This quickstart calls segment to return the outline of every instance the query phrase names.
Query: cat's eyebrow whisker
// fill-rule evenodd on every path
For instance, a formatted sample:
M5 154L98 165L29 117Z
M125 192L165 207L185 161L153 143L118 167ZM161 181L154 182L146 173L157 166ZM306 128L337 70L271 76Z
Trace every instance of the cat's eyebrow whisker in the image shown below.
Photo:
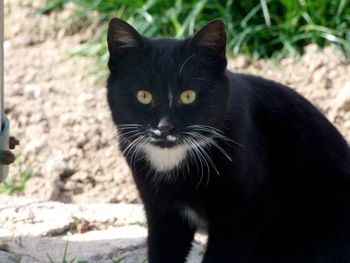
M185 65L191 58L195 56L195 54L193 54L185 60L182 64L179 71L179 76L181 76L182 72L183 69Z

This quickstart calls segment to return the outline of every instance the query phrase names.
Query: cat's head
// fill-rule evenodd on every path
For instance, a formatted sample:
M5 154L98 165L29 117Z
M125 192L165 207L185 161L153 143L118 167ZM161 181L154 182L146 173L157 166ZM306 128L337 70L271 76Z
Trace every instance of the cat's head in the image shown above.
M108 102L111 110L113 119L121 136L121 142L130 148L124 152L125 156L136 151L144 150L150 159L154 158L154 167L160 171L166 171L175 167L191 149L209 144L211 139L218 133L224 121L229 97L229 90L227 77L225 73L227 62L225 54L226 44L226 32L224 23L220 20L212 20L194 35L182 40L170 39L149 39L141 35L127 23L117 18L111 20L108 32L108 46L110 54L109 64L110 74L107 87ZM166 159L163 164L157 163L162 158Z

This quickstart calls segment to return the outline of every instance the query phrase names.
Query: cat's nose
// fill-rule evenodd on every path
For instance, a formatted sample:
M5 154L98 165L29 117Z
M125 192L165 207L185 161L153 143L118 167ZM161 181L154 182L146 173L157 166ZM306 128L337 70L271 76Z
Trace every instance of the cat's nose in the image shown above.
M174 128L174 126L170 123L167 121L161 121L157 127L161 133L162 136L166 137L166 136L171 134Z
M162 136L166 137L166 136L171 134L173 130L174 126L171 124L168 125L160 126L158 128L160 131Z

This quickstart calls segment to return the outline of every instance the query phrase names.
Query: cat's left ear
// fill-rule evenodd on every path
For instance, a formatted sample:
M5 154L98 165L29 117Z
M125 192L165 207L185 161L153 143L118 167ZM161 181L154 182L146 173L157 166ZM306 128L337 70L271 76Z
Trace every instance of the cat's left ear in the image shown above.
M227 33L223 19L216 19L211 21L203 27L196 33L190 38L190 46L195 47L204 48L220 55L225 56L226 50Z
M111 55L123 53L121 52L128 48L141 47L143 43L143 39L141 35L130 25L126 22L118 18L114 18L110 21L109 25L107 38L108 46L109 51Z

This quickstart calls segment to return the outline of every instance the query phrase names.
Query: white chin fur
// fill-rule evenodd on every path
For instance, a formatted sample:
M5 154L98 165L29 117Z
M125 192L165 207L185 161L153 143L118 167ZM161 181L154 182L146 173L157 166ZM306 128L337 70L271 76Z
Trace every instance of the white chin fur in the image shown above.
M187 145L179 145L169 148L162 148L154 145L150 143L145 143L142 148L146 155L146 157L152 167L158 172L168 172L179 166L185 159L187 155L188 147Z

